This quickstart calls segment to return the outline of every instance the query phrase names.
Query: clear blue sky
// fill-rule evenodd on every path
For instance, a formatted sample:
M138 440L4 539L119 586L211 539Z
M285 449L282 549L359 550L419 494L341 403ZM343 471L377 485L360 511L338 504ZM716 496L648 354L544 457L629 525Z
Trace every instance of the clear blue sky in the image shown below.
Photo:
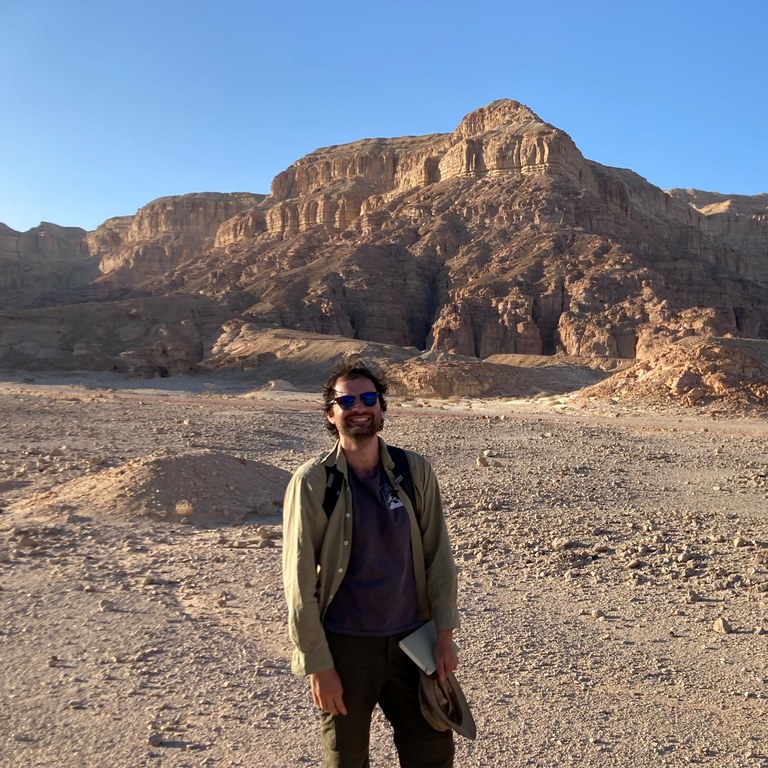
M465 114L500 97L520 100L546 121L569 133L585 156L606 165L630 168L661 188L690 187L727 193L754 194L768 191L768 2L550 0L342 2L229 0L0 0L0 222L23 231L43 221L92 229L111 216L130 214L156 197L202 191L268 192L272 178L295 160L319 147L362 139L452 131Z

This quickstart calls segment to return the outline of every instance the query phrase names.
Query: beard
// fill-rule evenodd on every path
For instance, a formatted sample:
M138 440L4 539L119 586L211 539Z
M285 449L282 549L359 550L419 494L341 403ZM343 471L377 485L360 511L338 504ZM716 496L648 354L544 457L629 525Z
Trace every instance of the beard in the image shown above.
M338 427L340 434L351 440L361 440L375 436L378 432L382 430L384 421L383 416L379 413L371 413L364 416L358 414L341 419L341 423Z

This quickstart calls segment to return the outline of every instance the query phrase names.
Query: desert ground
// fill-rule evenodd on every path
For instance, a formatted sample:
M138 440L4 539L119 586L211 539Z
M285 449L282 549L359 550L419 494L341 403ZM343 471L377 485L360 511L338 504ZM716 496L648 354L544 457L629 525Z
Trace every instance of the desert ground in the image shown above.
M687 409L555 396L512 399L392 397L383 434L388 441L420 451L433 461L441 486L460 577L459 678L479 728L476 742L458 739L456 765L468 768L702 766L734 768L768 767L768 430L764 419ZM0 376L0 649L0 765L10 767L63 766L280 768L321 765L320 748L307 681L291 675L281 583L281 496L289 472L332 444L322 425L318 394L281 385L253 388L245 376L179 377L147 381L91 374L58 376ZM386 722L376 719L372 739L372 765L397 765Z

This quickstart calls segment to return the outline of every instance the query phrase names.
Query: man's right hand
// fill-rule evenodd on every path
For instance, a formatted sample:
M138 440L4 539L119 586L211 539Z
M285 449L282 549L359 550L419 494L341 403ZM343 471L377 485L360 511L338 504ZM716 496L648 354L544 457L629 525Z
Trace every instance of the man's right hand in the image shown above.
M329 711L332 715L346 715L347 711L342 698L343 688L337 671L333 668L309 675L312 695L315 704L321 709Z

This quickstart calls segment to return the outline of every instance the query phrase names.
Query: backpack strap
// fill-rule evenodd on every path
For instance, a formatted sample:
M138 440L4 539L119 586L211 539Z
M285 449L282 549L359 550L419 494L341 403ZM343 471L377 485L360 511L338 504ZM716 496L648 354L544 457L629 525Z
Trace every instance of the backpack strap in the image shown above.
M405 451L401 448L387 445L387 450L394 463L394 472L396 481L408 496L418 517L419 511L416 504L415 490L411 471Z
M343 473L334 466L326 466L326 483L323 501L323 508L327 517L330 518L337 504L343 485Z
M419 511L416 506L415 490L411 471L405 451L399 447L387 446L387 450L394 463L395 480L407 494L418 517ZM326 483L322 507L329 519L337 504L343 486L344 474L334 466L326 466Z

